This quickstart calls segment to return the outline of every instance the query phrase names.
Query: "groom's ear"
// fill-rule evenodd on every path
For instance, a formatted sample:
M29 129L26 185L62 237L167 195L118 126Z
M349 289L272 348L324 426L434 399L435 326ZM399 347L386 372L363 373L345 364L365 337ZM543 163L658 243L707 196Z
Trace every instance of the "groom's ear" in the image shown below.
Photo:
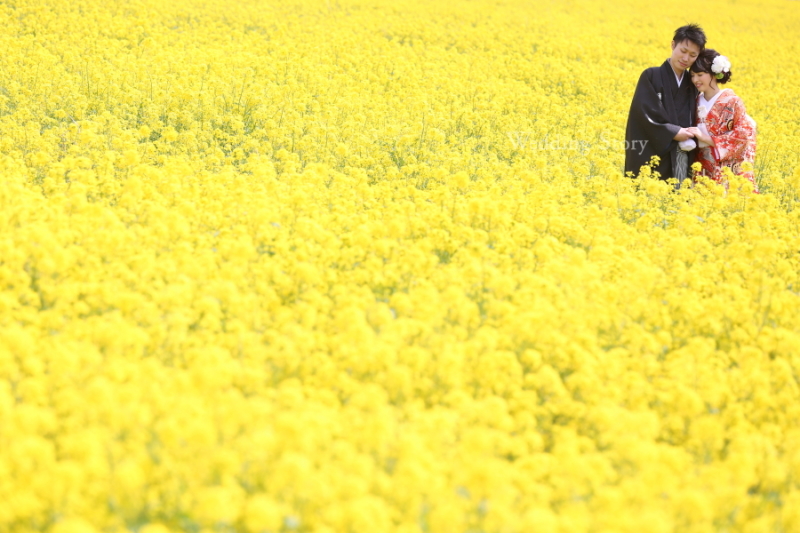
M676 46L676 43L673 39L671 42L671 49L674 50Z

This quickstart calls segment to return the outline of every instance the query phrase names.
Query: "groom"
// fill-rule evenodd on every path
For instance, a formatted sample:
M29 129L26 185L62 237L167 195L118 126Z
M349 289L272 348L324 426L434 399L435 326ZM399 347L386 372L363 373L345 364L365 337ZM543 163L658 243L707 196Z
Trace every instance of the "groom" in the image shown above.
M656 170L664 180L673 177L678 179L677 189L689 173L689 167L694 159L694 149L696 145L688 128L695 126L695 114L697 91L687 71L706 45L706 37L702 29L696 24L689 24L676 29L671 45L673 54L660 66L648 68L640 76L630 108L626 130L625 174L632 173L634 177L638 175L641 167L649 163L652 156L658 156L660 160Z

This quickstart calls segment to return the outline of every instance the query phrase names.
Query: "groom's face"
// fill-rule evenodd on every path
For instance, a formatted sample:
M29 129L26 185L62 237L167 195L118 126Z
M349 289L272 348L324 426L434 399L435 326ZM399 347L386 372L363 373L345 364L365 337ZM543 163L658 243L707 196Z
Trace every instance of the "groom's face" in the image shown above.
M694 63L700 52L698 45L688 40L686 40L679 43L672 41L671 45L672 47L671 64L685 70L689 68Z

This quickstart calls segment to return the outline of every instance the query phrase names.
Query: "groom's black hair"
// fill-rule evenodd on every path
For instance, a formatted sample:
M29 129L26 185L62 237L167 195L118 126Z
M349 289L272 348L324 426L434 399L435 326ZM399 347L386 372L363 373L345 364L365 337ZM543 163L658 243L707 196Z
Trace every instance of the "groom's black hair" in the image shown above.
M698 46L701 51L705 48L707 40L704 32L700 26L696 24L689 24L681 27L676 30L673 39L676 45L687 40L691 41Z

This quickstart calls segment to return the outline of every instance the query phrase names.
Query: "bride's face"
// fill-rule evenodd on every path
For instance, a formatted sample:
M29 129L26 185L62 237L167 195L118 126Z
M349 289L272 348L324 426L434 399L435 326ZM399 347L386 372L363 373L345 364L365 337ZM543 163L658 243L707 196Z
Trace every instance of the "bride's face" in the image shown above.
M692 83L697 87L698 91L703 92L710 88L713 80L711 74L704 72L692 72L691 77Z

